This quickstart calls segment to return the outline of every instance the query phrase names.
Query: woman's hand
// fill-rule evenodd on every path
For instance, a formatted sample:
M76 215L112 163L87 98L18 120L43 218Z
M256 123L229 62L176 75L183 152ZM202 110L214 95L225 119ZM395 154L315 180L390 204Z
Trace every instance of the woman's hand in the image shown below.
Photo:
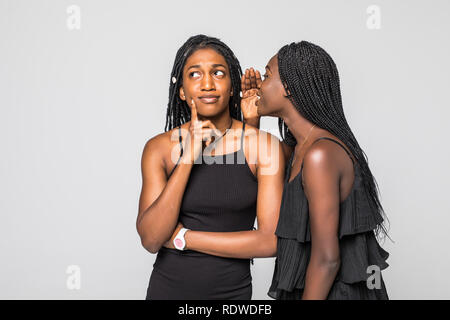
M212 142L212 137L219 137L221 133L210 120L202 121L198 120L196 105L194 99L191 99L191 119L189 128L189 132L185 140L186 140L183 149L183 159L184 163L194 163L195 161L203 151L203 141L206 141L206 147Z
M257 112L257 107L255 103L259 98L257 94L262 82L260 73L257 69L256 71L252 68L246 70L242 77L241 82L242 97L241 102L241 109L244 117L244 121L256 126L259 127L259 119L260 117Z
M184 226L180 223L182 222L178 222L178 224L175 229L171 237L163 246L167 248L174 249L175 249L173 242L174 239L178 233L183 227Z

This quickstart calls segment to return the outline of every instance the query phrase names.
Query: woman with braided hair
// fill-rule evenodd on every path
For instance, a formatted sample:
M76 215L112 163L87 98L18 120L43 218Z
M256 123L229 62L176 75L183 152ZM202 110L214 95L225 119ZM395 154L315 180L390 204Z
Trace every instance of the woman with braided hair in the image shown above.
M388 235L382 221L386 218L379 200L377 184L368 166L366 155L360 147L345 118L342 104L338 71L332 59L322 48L306 41L285 45L268 62L263 82L259 72L252 68L246 71L242 78L243 97L241 105L245 120L259 127L259 116L278 116L280 133L285 145L284 149L288 159L280 214L276 232L278 239L277 253L272 283L267 295L276 299L389 299L381 273L388 265L385 260L390 256L378 243L377 236Z
M165 131L149 140L144 147L142 158L142 174L143 180L136 226L143 246L149 251L157 254L148 286L146 299L252 299L252 278L250 272L250 258L275 256L277 240L275 234L282 194L285 159L278 139L250 126L245 129L240 110L240 84L242 72L240 65L230 48L217 38L199 35L189 38L177 52L171 76ZM271 151L251 153L253 147ZM253 230L256 217L259 228Z

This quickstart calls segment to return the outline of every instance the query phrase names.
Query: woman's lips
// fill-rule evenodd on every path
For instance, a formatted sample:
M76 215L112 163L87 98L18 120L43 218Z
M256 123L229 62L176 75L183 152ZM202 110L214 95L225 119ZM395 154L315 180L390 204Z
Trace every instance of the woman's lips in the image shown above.
M206 96L204 97L199 97L200 101L201 101L206 104L212 104L217 102L219 98L218 96Z

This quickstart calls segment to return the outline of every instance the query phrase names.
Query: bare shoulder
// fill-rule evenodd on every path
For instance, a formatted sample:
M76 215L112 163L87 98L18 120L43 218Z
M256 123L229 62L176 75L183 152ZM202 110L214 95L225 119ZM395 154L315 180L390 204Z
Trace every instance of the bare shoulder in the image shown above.
M327 140L321 140L312 145L305 154L303 161L304 167L313 168L319 168L328 165L332 163L333 155L331 143L325 142Z
M165 166L166 161L169 156L170 158L170 153L173 147L179 143L179 131L177 127L173 129L156 135L148 140L145 145L143 151L142 158L142 162L152 161L152 163L159 162L161 166Z
M259 143L265 143L265 147L272 147L270 148L276 147L276 149L282 152L282 156L281 154L279 158L288 159L294 149L294 147L289 146L281 140L276 136L266 131L257 128L251 125L245 124L250 128L250 132L249 136L258 138Z
M256 127L246 122L245 125L245 132L246 136L248 135L257 134L259 131L260 130ZM241 121L238 122L242 123Z
M352 165L351 160L345 150L341 146L334 142L326 139L321 139L323 140L318 141L311 146L306 153L303 160L305 170L313 171L318 170L322 170L326 169L330 173L337 173L341 171L344 166ZM339 140L333 137L334 140L338 141ZM339 141L342 145L344 144Z
M266 131L257 128L251 125L246 124L245 135L245 142L254 153L253 156L257 158L256 162L261 166L273 165L274 162L281 163L284 167L284 162L285 158L282 146L282 142L274 135Z
M257 143L266 143L270 144L272 140L273 141L277 141L274 143L277 143L281 141L274 135L266 131L260 129L247 123L246 122L245 133L245 138L246 140L250 140L256 138L257 138L256 144Z
M153 137L148 140L145 144L143 149L141 163L142 161L142 166L143 170L147 168L148 169L152 168L157 165L163 167L164 163L162 154L164 150L167 146L167 142L166 133L160 133Z

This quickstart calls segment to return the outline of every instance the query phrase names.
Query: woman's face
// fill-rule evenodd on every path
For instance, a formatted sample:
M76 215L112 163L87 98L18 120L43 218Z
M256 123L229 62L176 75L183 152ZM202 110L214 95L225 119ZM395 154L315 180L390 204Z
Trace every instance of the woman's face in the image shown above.
M286 92L280 78L279 74L278 63L278 58L276 54L269 61L265 69L264 79L258 92L259 100L257 100L256 105L258 106L257 111L260 116L280 116L280 111L285 107L289 100L286 96Z
M232 87L229 69L224 57L212 48L204 48L195 51L186 61L183 71L183 84L179 92L181 99L188 102L188 105L191 106L190 99L194 99L197 109L198 115L204 117L208 118L216 116L224 112L228 112L230 95L232 94Z

